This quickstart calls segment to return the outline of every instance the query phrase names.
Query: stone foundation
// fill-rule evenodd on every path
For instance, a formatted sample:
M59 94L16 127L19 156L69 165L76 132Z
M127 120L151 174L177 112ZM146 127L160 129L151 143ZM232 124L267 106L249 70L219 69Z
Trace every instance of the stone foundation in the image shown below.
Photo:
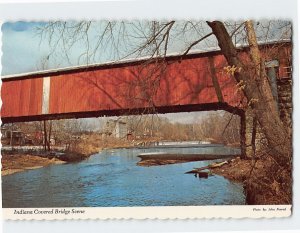
M260 152L259 151L266 147L267 141L263 133L259 124L255 118L252 110L250 108L245 111L245 123L246 127L245 132L245 157L251 158ZM291 78L282 78L277 80L278 94L278 108L280 115L280 117L283 122L290 130L290 134L292 134L292 83ZM255 140L255 143L252 142Z

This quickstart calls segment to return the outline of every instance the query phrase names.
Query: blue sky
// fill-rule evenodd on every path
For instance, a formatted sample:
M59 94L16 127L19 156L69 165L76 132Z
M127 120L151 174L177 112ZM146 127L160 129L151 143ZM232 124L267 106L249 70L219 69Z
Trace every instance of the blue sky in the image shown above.
M13 74L31 71L35 70L38 63L39 58L43 53L47 54L47 47L40 47L39 45L40 41L34 29L38 26L42 26L42 23L18 22L14 23L4 23L2 26L2 50L3 54L2 59L2 75Z
M37 28L44 26L46 22L7 22L2 25L2 49L3 53L2 60L2 75L8 75L34 71L42 69L41 64L41 60L43 60L51 54L47 65L47 69L59 68L63 67L86 64L85 56L80 56L86 52L86 42L83 40L79 40L73 45L69 42L65 43L71 48L65 52L61 40L54 36L51 47L49 45L48 36L42 37L38 32ZM137 37L131 36L129 36L125 42L118 42L118 53L112 44L112 41L108 36L100 49L99 47L96 55L88 63L97 63L109 60L119 59L126 56L136 45L144 40L138 37L139 36L143 36L140 31L133 32L134 29L130 26L130 22L127 22L129 26L126 26L126 30L127 34L132 34L137 33ZM93 22L88 32L90 47L91 50L96 47L97 40L103 29L106 26L107 22L103 21ZM187 41L193 39L194 35L189 35L185 37L181 35L176 35L176 30L173 35L176 40L170 42L169 45L168 52L175 52L182 51L182 48L186 46ZM52 53L51 48L58 40L56 51ZM200 47L205 47L208 43L205 41ZM119 35L116 33L115 38ZM79 37L77 33L75 36Z
M45 25L45 22L12 22L14 23L7 22L2 25L2 50L3 54L2 59L2 75L8 75L35 71L43 69L41 62L47 58L51 51L47 38L42 38L37 29ZM78 65L77 58L79 56L80 44L79 44L68 54L71 60L67 61L62 55L60 58L60 48L58 48L57 52L49 57L46 68L51 69L65 67L74 65Z
M65 32L72 39L76 39L76 44L71 41L67 41L64 47L61 40L58 39L57 33L54 34L51 46L49 44L49 35L42 37L38 32L37 28L45 26L47 22L20 22L7 22L2 25L2 75L8 75L34 71L44 69L52 69L89 63L98 63L110 60L121 59L135 49L135 47L141 43L145 43L144 33L149 33L149 22L145 21L125 21L126 29L122 33L127 35L119 40L118 27L114 32L114 39L106 36L92 59L86 60L86 56L87 48L85 39L81 38L82 34L72 32L69 34ZM190 28L183 34L182 29L186 22L182 21L178 21L171 32L168 48L168 53L177 52L183 52L191 43L205 35L211 31L205 22L196 22L197 30ZM268 35L268 39L280 39L284 34L284 30L282 26L287 22L283 21L272 21L272 24L268 21L263 21L256 25L255 23L257 35L261 36L261 40L266 39L264 35ZM89 54L96 48L99 37L107 25L108 21L91 22L88 32ZM209 47L217 47L217 43L214 36L210 36L192 49L206 49ZM41 61L46 59L48 56L47 66L42 67ZM73 25L81 22L69 21L67 25ZM56 51L52 53L51 48L56 45ZM290 36L291 30L288 30L287 38ZM231 26L227 26L228 31L232 30ZM244 41L239 39L238 43L243 43ZM117 46L112 45L117 41ZM267 26L270 26L270 30L267 30ZM234 25L234 21L229 24Z

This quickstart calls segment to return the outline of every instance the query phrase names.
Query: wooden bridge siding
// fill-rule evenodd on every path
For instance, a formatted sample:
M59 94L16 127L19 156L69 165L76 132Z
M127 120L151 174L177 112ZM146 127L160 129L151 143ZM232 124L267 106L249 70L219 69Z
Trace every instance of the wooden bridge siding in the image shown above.
M24 116L37 115L41 114L42 105L42 101L43 79L41 78L34 79L29 79L10 82L2 82L1 95L2 101L3 103L1 111L1 116L4 117L9 116L13 117Z
M154 85L157 74L162 71L160 67L154 64L150 65L131 65L120 67L116 67L91 71L83 71L70 74L52 75L51 80L49 114L60 114L65 113L137 108L156 106L170 106L174 105L179 106L189 104L201 104L214 103L218 101L211 77L208 56L212 57L217 78L219 82L225 102L232 106L238 106L241 99L241 93L236 91L236 84L233 78L224 72L223 67L227 64L223 56L214 53L214 57L210 54L204 56L202 55L196 58L181 59L168 61L166 68L160 78L159 85ZM4 118L42 115L42 100L43 78L39 77L29 77L23 80L12 80L3 82L1 95L3 103L0 115ZM278 59L280 64L279 71L279 78L287 76L286 71L283 67L290 65L287 58L291 53L291 45L284 43L283 45L266 47L262 50L266 60ZM240 55L243 59L245 63L249 62L248 55L244 52L240 52ZM157 87L157 93L153 87L153 86ZM155 91L155 95L151 96Z
M50 100L50 114L71 112L92 111L141 108L147 107L194 104L214 103L218 101L209 70L208 58L186 59L185 61L169 63L165 69L163 64L153 64L143 67L143 65L94 71L89 71L81 73L56 76L51 77ZM224 101L233 106L238 104L240 100L240 95L236 93L235 80L223 71L225 60L221 55L214 58L216 73L224 97Z

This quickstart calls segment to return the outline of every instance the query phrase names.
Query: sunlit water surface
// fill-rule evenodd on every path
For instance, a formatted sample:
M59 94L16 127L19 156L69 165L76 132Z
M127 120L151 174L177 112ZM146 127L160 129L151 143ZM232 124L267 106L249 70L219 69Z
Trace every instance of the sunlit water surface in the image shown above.
M139 161L138 154L152 151L190 153L204 153L239 154L239 149L216 146L216 147L183 148L135 149L106 150L99 153L82 162L59 165L53 165L39 169L31 170L2 177L3 203L3 208L46 207L95 207L124 206L180 206L203 205L245 205L245 198L242 185L228 180L218 175L211 176L207 179L199 179L190 174L183 174L194 168L208 165L211 161L193 162L160 166L142 167L135 165Z

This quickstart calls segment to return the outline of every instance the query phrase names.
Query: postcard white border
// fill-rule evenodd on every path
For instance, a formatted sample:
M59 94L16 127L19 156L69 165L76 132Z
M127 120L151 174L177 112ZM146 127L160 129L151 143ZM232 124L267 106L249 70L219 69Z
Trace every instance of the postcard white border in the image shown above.
M150 1L139 1L122 2L122 8L119 1L99 3L89 3L89 11L83 9L83 5L71 8L57 9L58 4L44 5L43 7L32 4L25 5L21 4L16 5L12 4L0 7L0 20L31 20L62 19L70 18L74 19L85 18L89 16L95 18L99 17L122 18L130 19L135 18L159 18L196 18L201 12L201 18L216 18L230 18L232 19L250 17L255 18L279 18L292 19L294 24L294 44L294 53L295 57L294 62L294 71L297 78L299 78L299 39L299 6L297 11L297 0L278 0L250 1L230 0L225 1L221 0L199 1L182 1L180 6L179 1L165 0L160 0L160 6L156 11L150 10L149 5L153 5L154 0ZM291 217L282 219L269 219L266 221L255 221L250 219L221 221L213 219L209 222L200 220L189 221L189 226L182 227L183 222L180 221L172 222L172 226L167 229L204 230L208 231L228 229L237 230L266 229L294 229L300 227L300 214L299 209L300 203L299 199L300 195L299 183L300 171L294 170L294 200L293 213ZM299 108L299 79L294 81L293 91L294 111L293 115L294 119L300 119ZM300 167L299 158L296 156L299 152L299 142L297 145L297 138L300 138L299 131L299 123L294 121L294 167ZM32 227L32 224L19 224L19 230L26 232L39 232L43 228L36 227ZM156 229L161 229L158 231L167 231L163 222L158 220L149 224L153 226L157 224ZM62 222L62 225L56 223L57 229L68 229L68 222ZM116 7L117 10L113 12L107 8L108 5ZM134 221L145 231L143 223ZM124 230L124 221L120 226L119 230ZM102 9L96 8L100 5L102 4ZM10 221L5 224L13 224ZM66 5L72 3L64 3ZM172 10L168 9L172 6ZM111 224L111 221L106 224Z
M236 219L245 218L275 218L290 217L292 205L234 205L232 206L181 206L141 207L108 207L66 208L3 208L3 215L5 219L14 220L46 220L89 219L188 219L203 218L207 219L216 218L238 218Z

